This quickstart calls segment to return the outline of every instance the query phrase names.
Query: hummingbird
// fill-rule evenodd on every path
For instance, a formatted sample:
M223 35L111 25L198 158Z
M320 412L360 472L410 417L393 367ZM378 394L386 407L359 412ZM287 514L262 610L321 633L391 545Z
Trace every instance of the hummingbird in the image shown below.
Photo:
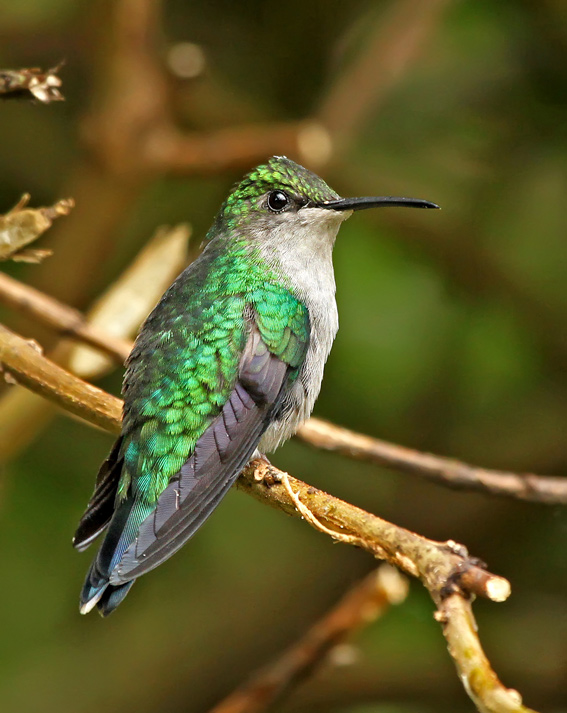
M124 405L122 431L100 469L92 497L74 535L73 545L81 552L106 528L107 532L89 570L80 596L80 611L85 614L96 606L102 616L110 614L122 601L136 579L169 558L191 538L218 505L249 460L272 451L293 435L310 415L321 386L324 367L338 329L332 250L340 224L355 211L384 206L439 208L436 204L420 199L393 197L340 198L320 177L284 156L275 156L246 175L230 192L205 238L203 252L174 281L144 323L128 359L123 384Z

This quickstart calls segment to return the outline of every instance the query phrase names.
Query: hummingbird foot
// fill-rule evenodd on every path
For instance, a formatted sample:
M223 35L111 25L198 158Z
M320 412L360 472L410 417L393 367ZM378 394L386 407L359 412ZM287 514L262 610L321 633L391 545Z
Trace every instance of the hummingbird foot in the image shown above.
M282 483L282 471L274 467L265 455L256 450L253 456L253 461L255 462L254 475L255 482L262 483L268 487L271 487L278 483Z

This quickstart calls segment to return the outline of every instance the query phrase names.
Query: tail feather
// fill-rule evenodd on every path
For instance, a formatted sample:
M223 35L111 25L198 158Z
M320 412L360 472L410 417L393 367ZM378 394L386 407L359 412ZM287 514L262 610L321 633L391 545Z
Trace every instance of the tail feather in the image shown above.
M112 613L124 599L135 581L134 579L118 586L108 585L102 596L98 601L96 605L100 614L105 617Z
M114 506L123 463L120 453L122 436L115 443L108 457L103 463L98 474L95 490L79 523L73 539L73 545L79 551L85 550L107 526L111 519L114 511Z
M80 610L81 614L87 614L95 607L105 592L109 584L108 578L101 574L97 566L97 562L95 558L88 572L80 597Z
M154 508L150 504L138 502L131 498L122 503L115 512L99 551L88 572L80 597L80 610L82 614L88 613L96 606L103 617L107 616L118 606L127 594L135 579L130 580L117 586L110 584L109 580L115 567L119 562L124 552L135 539L140 524Z
M116 586L109 584L108 578L103 576L98 572L95 561L91 566L81 593L81 603L80 610L81 614L87 614L96 606L100 614L105 617L112 613L122 601L125 597L133 584L135 580L131 580L122 585Z

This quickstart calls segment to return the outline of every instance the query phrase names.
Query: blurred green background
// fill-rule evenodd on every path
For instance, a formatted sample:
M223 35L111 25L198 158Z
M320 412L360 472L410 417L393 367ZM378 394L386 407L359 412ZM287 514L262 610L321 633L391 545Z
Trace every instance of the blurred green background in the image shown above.
M130 31L153 36L166 99L180 131L202 131L319 117L329 132L318 152L271 147L313 167L342 195L397 194L427 198L441 204L443 212L377 211L357 215L342 228L335 252L340 328L315 414L380 438L495 468L561 474L567 472L567 211L567 5L559 0L340 2L336 0L153 2L130 0L1 0L0 5L0 67L52 66L62 59L65 102L44 106L21 101L0 103L0 214L28 190L36 206L74 195L78 207L36 244L57 251L43 266L2 265L2 269L83 309L123 270L159 225L189 220L199 242L231 184L251 166L244 156L227 167L144 170L119 157L131 150L122 138L137 110L127 87L150 83L144 67L120 62L120 44ZM70 547L73 529L91 493L97 469L112 438L61 415L45 429L34 429L31 442L1 467L2 552L0 701L3 712L203 712L294 639L375 563L365 554L330 542L316 531L233 491L203 529L177 556L138 582L119 611L107 620L78 614L78 593L92 553L80 556ZM445 489L421 480L327 454L292 441L272 457L275 464L311 483L430 538L458 540L512 582L514 596L501 606L479 601L475 606L483 644L504 683L521 691L528 706L558 713L567 709L567 513L564 508L533 505ZM427 593L414 581L407 601L356 637L357 659L347 667L325 667L278 708L284 712L383 713L457 713L474 710L457 678ZM198 47L195 77L180 77L173 50L188 41ZM0 315L10 326L49 345L54 337L2 308ZM118 395L122 373L116 371L98 383ZM106 109L114 99L121 108L119 121Z

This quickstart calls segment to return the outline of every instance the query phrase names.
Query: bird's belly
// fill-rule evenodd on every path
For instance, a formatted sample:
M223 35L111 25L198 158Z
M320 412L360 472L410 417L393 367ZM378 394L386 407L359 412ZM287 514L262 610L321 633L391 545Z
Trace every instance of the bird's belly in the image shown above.
M327 303L323 309L310 310L311 326L310 341L305 360L295 381L288 388L279 418L272 423L265 432L258 445L258 450L263 453L271 452L287 439L291 437L310 416L321 387L324 369L330 350L338 329L338 316L334 298L331 304Z

